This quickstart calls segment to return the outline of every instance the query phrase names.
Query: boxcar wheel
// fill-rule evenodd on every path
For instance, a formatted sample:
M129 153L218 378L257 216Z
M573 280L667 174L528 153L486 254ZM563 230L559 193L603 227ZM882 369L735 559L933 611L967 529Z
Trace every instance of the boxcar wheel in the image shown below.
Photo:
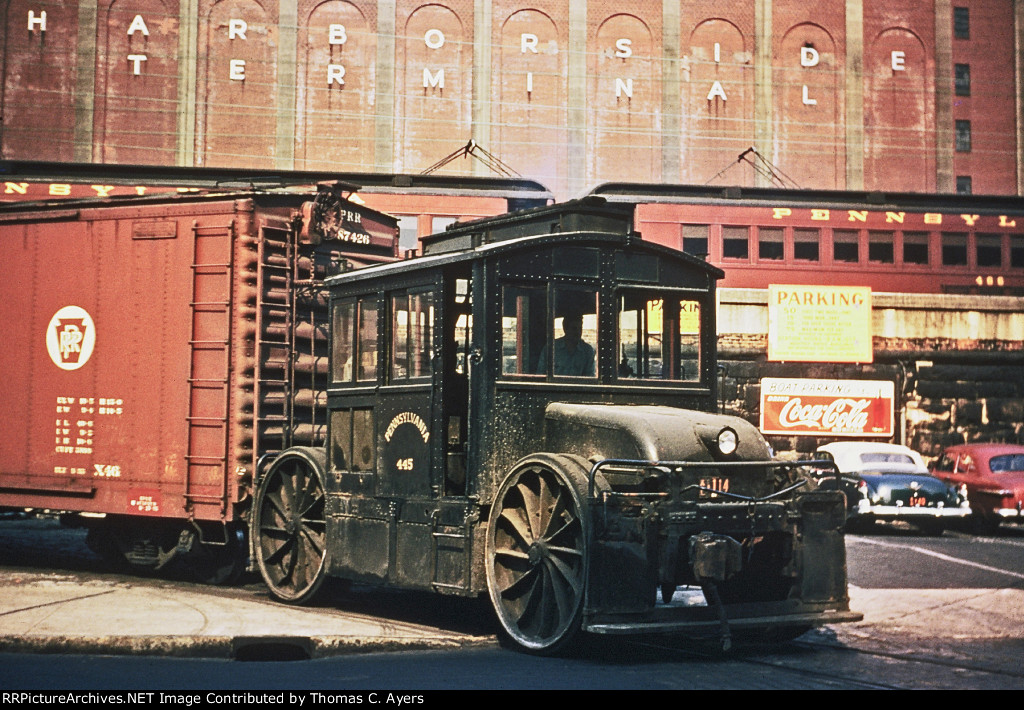
M323 452L315 449L297 448L285 451L274 461L259 487L255 501L254 524L254 550L260 572L272 595L285 602L303 604L313 599L325 579L327 566L325 503L323 480L325 465Z
M588 542L589 526L585 504L586 470L571 457L539 454L520 461L501 484L492 505L486 541L486 568L489 593L502 628L515 644L527 651L542 654L554 654L567 650L581 628L588 562Z
M204 543L197 540L188 561L189 568L196 581L204 584L221 586L234 585L240 580L245 571L248 562L244 530L234 527L230 527L224 532L226 539L223 544Z

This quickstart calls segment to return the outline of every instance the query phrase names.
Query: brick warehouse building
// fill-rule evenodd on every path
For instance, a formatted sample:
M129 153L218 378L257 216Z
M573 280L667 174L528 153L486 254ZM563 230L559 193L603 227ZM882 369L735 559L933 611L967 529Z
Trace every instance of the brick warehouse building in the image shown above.
M737 0L713 3L684 0L620 2L367 0L3 0L0 57L2 126L0 153L6 159L419 173L472 139L522 175L542 182L563 199L607 180L755 185L769 182L736 157L752 146L792 188L1020 194L1024 171L1021 90L1024 3L1007 0L821 0ZM469 162L448 167L448 171L486 170Z

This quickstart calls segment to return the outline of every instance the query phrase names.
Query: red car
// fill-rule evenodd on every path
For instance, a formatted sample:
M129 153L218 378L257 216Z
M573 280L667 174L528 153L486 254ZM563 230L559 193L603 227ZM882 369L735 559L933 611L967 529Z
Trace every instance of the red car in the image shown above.
M932 467L932 475L955 485L966 484L972 510L985 529L992 531L1003 521L1024 524L1024 445L1006 444L964 444L947 447L940 459Z

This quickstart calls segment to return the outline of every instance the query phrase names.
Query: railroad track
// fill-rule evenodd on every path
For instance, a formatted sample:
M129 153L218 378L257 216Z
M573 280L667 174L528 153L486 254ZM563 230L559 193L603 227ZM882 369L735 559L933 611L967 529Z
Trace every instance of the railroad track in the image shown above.
M787 689L942 690L965 689L1003 689L1024 688L1024 670L1014 671L966 660L963 655L941 657L920 651L904 649L888 651L857 647L825 640L814 640L814 634L826 632L810 632L808 640L800 639L778 647L763 645L739 645L730 653L722 653L709 643L633 641L627 644L638 652L637 657L656 659L662 662L683 661L704 662L714 659L728 669L730 678L748 678L743 688Z

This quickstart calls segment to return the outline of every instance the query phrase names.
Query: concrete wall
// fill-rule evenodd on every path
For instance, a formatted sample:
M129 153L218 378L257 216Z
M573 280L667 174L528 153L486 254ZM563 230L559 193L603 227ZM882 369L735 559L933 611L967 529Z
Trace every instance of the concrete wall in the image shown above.
M755 423L759 421L760 381L764 377L890 380L895 383L898 402L896 434L891 441L905 443L930 458L937 456L946 444L973 441L999 441L1024 443L1024 298L874 293L872 297L874 360L871 364L767 362L768 291L751 289L722 289L719 293L719 355L721 367L720 394L723 410L746 418ZM828 440L811 437L769 437L771 443L782 456L806 453Z

